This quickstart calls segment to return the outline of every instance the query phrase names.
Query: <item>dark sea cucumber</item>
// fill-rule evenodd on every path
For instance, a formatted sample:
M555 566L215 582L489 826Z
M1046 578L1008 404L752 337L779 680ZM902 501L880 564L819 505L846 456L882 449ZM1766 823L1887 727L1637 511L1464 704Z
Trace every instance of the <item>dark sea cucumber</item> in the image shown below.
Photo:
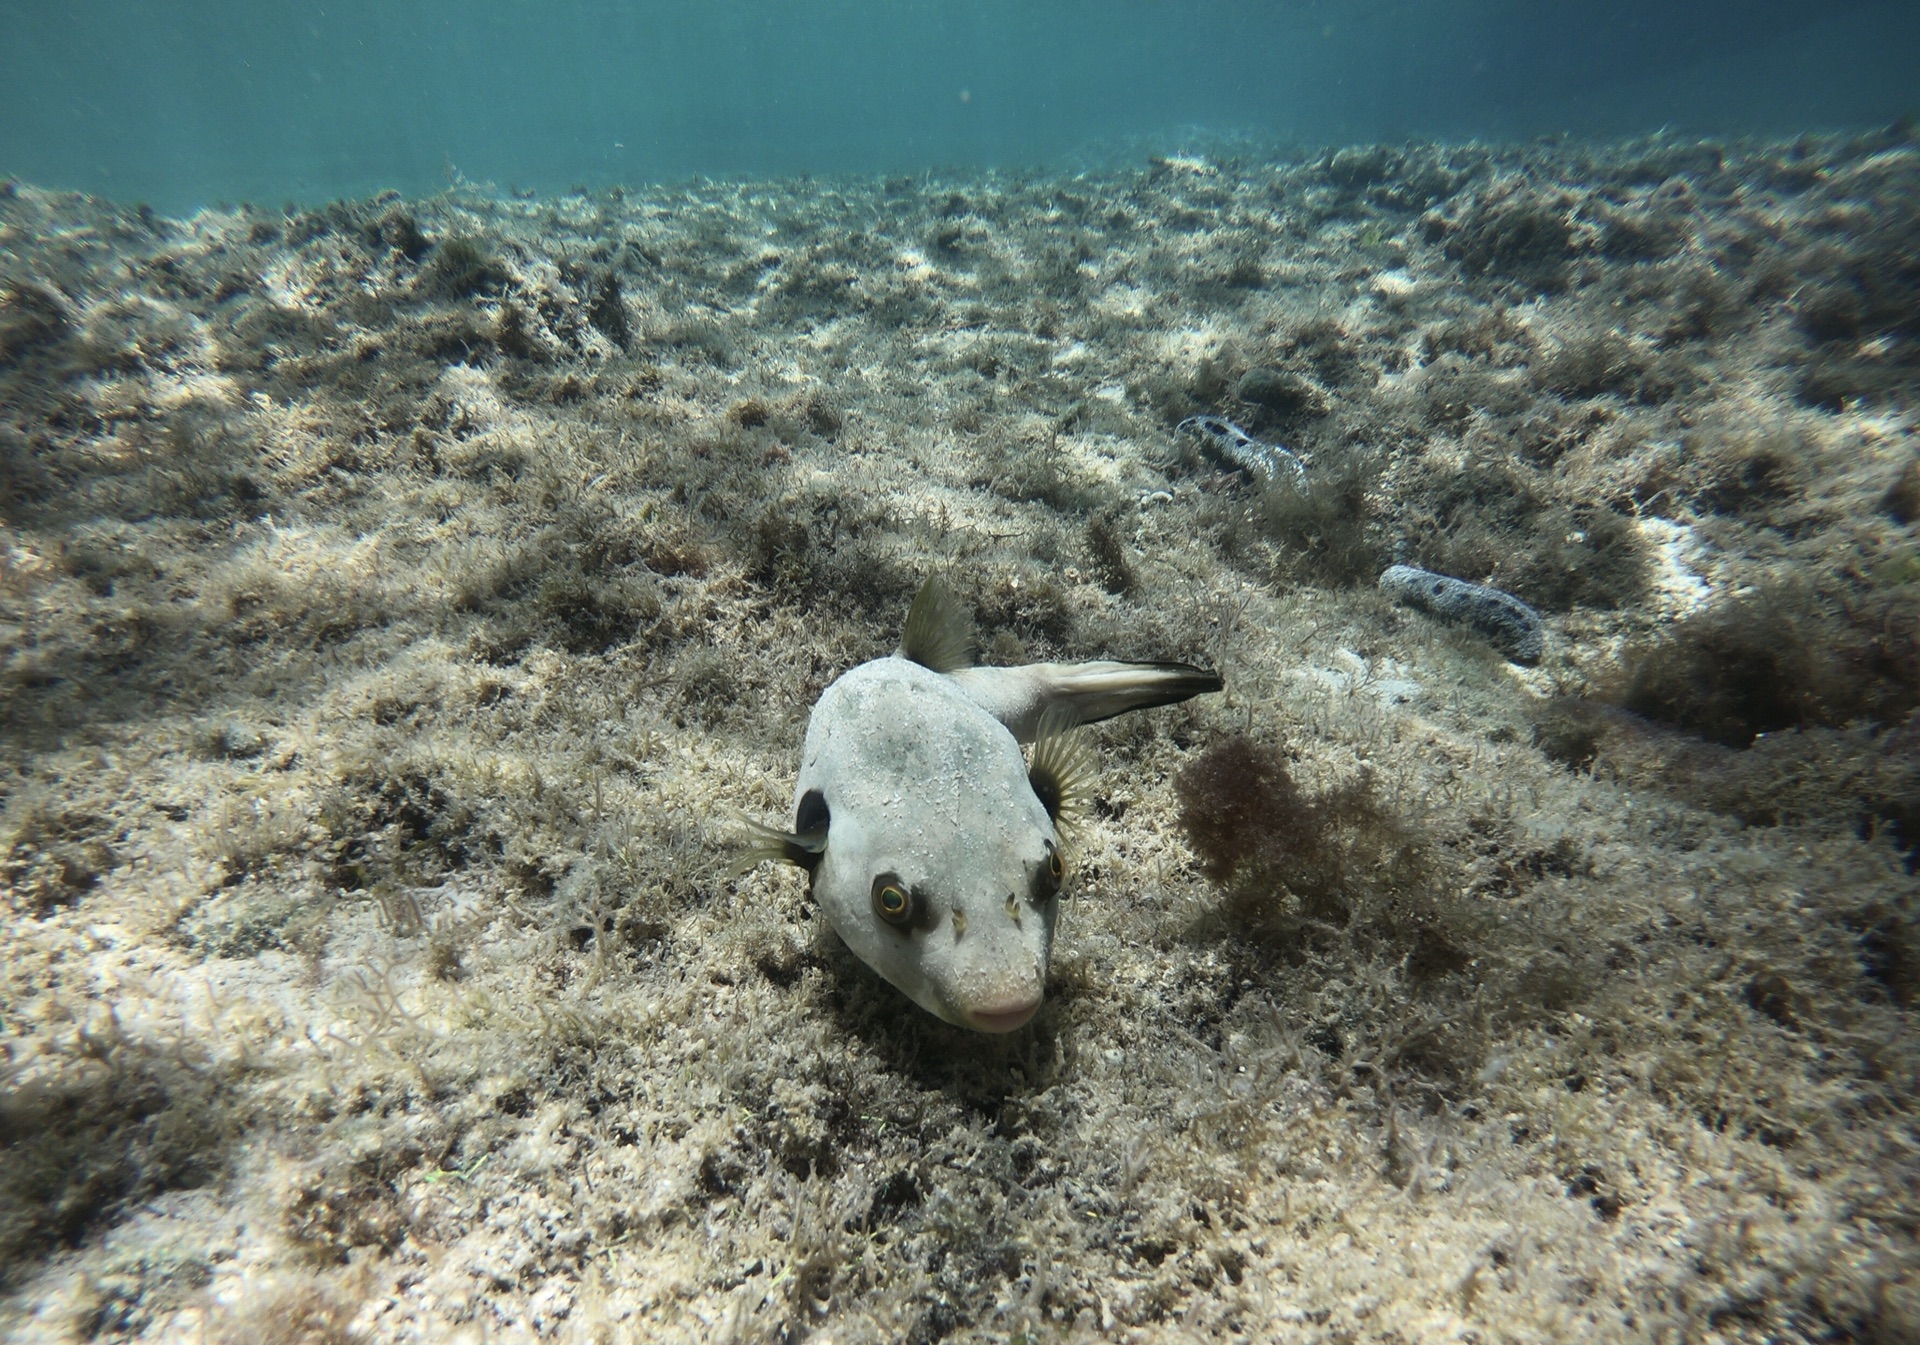
M1183 419L1176 427L1176 432L1191 432L1200 437L1215 457L1227 466L1249 472L1257 479L1287 481L1303 494L1307 493L1308 485L1305 466L1297 456L1285 447L1259 440L1241 428L1219 417L1202 415Z
M1397 564L1387 568L1379 577L1378 587L1391 598L1439 618L1469 626L1497 646L1514 662L1536 664L1544 652L1545 632L1544 621L1534 609L1513 595L1492 587L1439 574L1408 565Z

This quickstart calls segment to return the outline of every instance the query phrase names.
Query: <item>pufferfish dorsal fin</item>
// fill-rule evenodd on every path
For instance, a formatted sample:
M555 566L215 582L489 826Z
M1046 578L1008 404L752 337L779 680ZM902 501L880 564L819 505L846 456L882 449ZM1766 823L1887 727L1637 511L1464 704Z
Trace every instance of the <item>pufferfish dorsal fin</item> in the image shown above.
M1091 794L1095 764L1087 730L1078 724L1072 706L1058 704L1048 707L1040 716L1029 765L1029 782L1064 841L1080 817L1086 798Z
M924 582L910 609L899 651L900 656L938 673L950 673L973 665L975 646L972 620L937 575Z

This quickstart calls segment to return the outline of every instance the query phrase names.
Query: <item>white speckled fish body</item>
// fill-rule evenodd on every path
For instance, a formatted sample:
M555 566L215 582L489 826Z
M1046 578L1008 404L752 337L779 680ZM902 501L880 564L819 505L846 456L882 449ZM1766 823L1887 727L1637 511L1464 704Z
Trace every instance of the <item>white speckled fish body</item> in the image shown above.
M813 709L803 748L795 805L817 790L831 810L831 839L814 874L813 893L835 929L857 956L930 1012L948 1021L989 1030L1005 1030L1025 1022L1041 999L1059 905L1059 839L1054 822L1029 782L1028 767L1013 734L964 693L951 678L896 655L857 666L830 686ZM878 915L874 887L894 879L903 885L911 911L898 925Z
M827 687L814 706L802 749L792 832L754 824L747 859L788 861L810 871L812 894L850 950L915 1002L944 1020L985 1032L1012 1032L1040 1009L1066 868L1058 824L1072 813L1087 767L1078 725L1222 688L1219 675L1187 664L1096 661L987 668L972 664L971 624L937 581L929 581L915 600L899 652L857 666ZM1030 763L1020 750L1027 741L1035 744Z

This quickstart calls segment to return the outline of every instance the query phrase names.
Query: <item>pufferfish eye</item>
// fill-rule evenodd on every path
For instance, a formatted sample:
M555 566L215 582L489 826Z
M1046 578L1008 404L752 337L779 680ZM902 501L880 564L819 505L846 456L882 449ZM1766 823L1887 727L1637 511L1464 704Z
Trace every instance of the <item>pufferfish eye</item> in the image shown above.
M1039 902L1047 900L1058 894L1065 877L1064 861L1056 844L1049 839L1046 843L1046 856L1044 862L1035 871L1032 883L1032 900Z
M890 925L904 928L914 921L917 903L898 875L888 873L876 876L873 882L871 899L874 913Z

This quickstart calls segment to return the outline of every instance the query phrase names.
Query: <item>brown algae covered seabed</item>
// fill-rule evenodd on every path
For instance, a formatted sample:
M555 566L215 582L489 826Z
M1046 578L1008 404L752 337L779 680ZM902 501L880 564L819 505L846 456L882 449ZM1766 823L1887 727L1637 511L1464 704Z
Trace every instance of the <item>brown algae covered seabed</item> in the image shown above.
M14 1340L701 1340L1902 1341L1920 1338L1920 879L1920 145L1900 129L1789 144L1417 145L1284 157L1160 159L1112 173L719 184L517 200L475 190L176 220L13 183L0 200L0 874L8 933L0 1002L0 1328ZM916 588L935 573L978 620L986 661L1178 658L1220 669L1228 691L1103 724L1043 1009L1029 1028L995 1039L937 1022L840 949L793 869L734 870L739 814L786 826L807 708L841 671L892 648ZM1546 643L1532 663L1376 587L1393 563L1496 587L1541 615ZM1301 471L1254 471L1178 425L1225 421Z

